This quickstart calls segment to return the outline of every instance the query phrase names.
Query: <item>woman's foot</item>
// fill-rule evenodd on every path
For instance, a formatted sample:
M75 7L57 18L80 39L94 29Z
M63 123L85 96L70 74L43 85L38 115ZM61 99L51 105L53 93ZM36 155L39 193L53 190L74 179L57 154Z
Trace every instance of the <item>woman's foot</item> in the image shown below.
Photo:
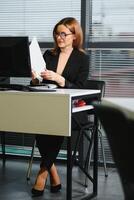
M48 174L48 172L45 168L41 168L38 173L35 183L31 191L34 196L42 196L43 195L46 182Z
M60 191L62 187L61 184L60 184L53 186L51 185L50 191L52 192L50 193L56 193Z
M50 170L50 180L51 186L50 191L53 193L59 192L60 188L61 190L61 185L60 178L57 171L56 166L53 164Z

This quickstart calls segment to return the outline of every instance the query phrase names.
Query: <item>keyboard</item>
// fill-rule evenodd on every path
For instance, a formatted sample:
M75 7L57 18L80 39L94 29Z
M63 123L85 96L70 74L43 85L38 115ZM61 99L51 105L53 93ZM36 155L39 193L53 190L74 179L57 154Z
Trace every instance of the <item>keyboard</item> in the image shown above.
M57 85L53 84L46 84L42 83L39 85L30 85L31 87L39 89L49 89L47 88L52 89L56 89L57 87Z
M36 86L27 85L17 84L0 84L0 91L16 90L18 91L33 92L53 92L57 90L53 89L52 89L47 86L48 85Z

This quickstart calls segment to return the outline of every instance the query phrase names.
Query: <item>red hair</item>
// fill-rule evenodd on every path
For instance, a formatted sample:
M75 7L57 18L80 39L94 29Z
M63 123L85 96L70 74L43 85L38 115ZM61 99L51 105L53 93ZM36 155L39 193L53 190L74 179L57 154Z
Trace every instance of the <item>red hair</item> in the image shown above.
M83 47L82 49L83 41L83 34L82 29L79 23L75 18L71 17L66 17L68 18L64 18L58 22L55 26L53 30L53 37L55 42L55 46L53 50L52 50L55 54L59 48L57 44L56 36L55 36L57 32L58 27L59 25L63 25L67 27L70 31L71 32L75 35L75 40L73 42L73 48L77 49L81 51L84 51Z

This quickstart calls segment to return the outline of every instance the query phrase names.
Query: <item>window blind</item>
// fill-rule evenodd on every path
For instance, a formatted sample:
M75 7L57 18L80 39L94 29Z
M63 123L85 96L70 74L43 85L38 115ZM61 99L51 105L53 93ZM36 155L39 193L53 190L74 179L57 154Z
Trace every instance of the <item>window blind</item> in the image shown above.
M52 31L54 26L61 18L71 16L77 18L78 21L80 21L80 17L81 1L79 0L55 0L57 1L51 0L18 0L14 0L10 1L6 0L1 0L0 3L0 26L1 28L0 35L25 35L29 36L30 40L33 36L37 36L38 41L42 42L51 42L52 40Z
M88 48L90 56L90 70L89 77L95 79L103 79L106 83L106 96L121 97L119 96L130 97L134 97L134 1L130 0L127 1L123 0L115 0L111 1L105 0L90 0L91 4L92 15L89 20L90 20L88 44Z
M118 41L116 42L123 41L133 41L134 37L134 1L132 0L127 0L129 1L123 0L111 0L113 1L107 0L91 0L92 2L92 26L90 26L90 34L91 32L90 39L93 41Z
M106 85L105 96L122 97L134 97L134 49L114 49L110 48L112 49L91 49L90 72L90 76L94 79L100 79L105 81Z

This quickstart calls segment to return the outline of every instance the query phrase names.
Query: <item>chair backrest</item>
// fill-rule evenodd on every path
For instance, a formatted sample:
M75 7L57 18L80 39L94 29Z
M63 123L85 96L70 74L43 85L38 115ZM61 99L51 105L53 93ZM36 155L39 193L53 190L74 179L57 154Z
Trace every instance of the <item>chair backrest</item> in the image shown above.
M132 121L131 124L129 120L122 111L117 109L117 108L106 105L96 104L94 106L98 117L102 124L108 139L111 149L115 163L119 172L123 187L124 188L126 188L123 183L127 183L127 185L133 185L134 187L134 164L133 160L134 154L133 156L134 150L134 132L132 132L134 125L134 123L132 127ZM134 199L134 189L133 187L133 191L131 191L133 199Z
M90 80L90 79L86 81L84 88L87 89L97 89L101 90L101 93L100 98L103 97L104 97L105 91L105 81L101 80Z

